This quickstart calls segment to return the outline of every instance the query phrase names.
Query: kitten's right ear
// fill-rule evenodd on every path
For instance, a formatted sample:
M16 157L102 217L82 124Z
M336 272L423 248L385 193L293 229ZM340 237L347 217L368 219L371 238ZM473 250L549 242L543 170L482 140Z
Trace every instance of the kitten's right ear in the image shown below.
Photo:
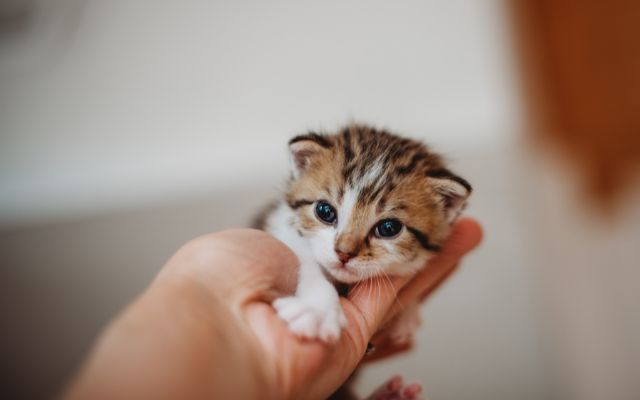
M314 158L315 158L327 151L334 145L328 137L315 133L307 133L309 134L300 135L295 137L289 141L291 171L294 178L297 178L303 174L310 166Z

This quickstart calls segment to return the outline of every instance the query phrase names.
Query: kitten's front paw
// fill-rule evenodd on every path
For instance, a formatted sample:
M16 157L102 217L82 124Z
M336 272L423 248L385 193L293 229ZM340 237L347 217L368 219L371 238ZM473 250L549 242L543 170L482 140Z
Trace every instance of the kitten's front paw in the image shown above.
M278 299L273 302L273 306L276 310L280 318L287 322L290 330L298 336L309 339L319 339L326 342L334 342L338 340L342 328L346 326L347 322L339 301L320 304L309 299L293 296Z

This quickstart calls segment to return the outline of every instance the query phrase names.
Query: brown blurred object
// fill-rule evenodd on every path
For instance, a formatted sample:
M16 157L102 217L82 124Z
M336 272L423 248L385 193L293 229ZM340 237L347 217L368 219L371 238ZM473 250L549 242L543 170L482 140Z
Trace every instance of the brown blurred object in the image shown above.
M610 209L627 189L637 182L640 160L640 2L631 0L516 0L510 2L520 46L521 66L524 73L529 128L536 138L551 142L562 151L561 155L577 163L586 180L586 188L600 206Z

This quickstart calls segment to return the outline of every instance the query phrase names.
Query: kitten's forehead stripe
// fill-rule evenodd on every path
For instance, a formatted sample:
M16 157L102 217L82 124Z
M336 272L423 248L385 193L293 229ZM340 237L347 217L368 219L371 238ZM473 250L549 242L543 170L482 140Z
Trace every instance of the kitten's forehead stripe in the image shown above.
M345 164L349 164L353 158L353 152L351 146L351 136L350 131L348 128L344 131L343 136L343 147L345 162Z
M441 162L438 157L429 153L426 146L413 140L401 138L384 131L376 131L366 127L357 127L343 130L341 134L344 155L343 176L347 182L352 183L360 179L369 180L373 170L379 168L393 175L406 175L418 169L424 174L430 166L438 166ZM354 137L359 137L355 141Z
M363 169L360 180L361 185L374 184L380 179L385 169L381 159L379 158L370 163L363 163Z
M342 204L340 206L338 216L338 226L337 228L338 232L344 230L347 225L351 222L353 212L356 206L357 194L354 190L350 189L345 192Z
M415 154L414 154L411 159L409 163L409 164L398 167L396 171L397 174L401 175L405 175L411 173L417 166L420 161L425 159L427 156L425 153L419 152Z
M358 205L363 206L373 203L378 197L382 191L385 187L384 184L377 183L379 184L370 185L362 189L359 196L358 201Z

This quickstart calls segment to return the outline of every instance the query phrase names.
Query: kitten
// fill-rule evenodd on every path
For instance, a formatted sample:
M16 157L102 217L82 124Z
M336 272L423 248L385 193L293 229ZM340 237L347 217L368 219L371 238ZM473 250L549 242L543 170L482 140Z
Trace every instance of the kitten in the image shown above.
M446 239L452 223L463 209L472 187L446 168L440 156L431 152L422 143L364 125L352 124L332 135L309 133L294 137L289 143L291 170L285 197L263 217L261 227L288 245L300 259L299 278L294 296L277 299L273 304L279 316L287 322L290 330L300 337L332 342L337 340L346 323L335 284L353 284L379 275L408 276L420 270ZM391 338L397 342L408 342L419 323L417 307L405 304L405 311L393 323Z

